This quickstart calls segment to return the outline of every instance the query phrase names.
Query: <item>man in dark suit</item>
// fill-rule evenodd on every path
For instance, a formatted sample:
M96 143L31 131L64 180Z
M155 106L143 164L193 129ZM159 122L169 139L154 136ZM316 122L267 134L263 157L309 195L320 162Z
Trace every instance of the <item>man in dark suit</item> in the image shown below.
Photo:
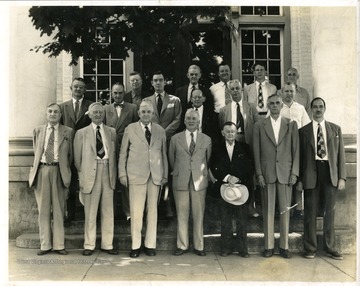
M143 217L146 206L146 231L144 243L145 249L145 254L149 256L156 256L157 216L157 206L160 188L167 183L168 173L168 168L166 138L165 132L163 128L157 124L152 122L154 112L152 103L148 101L143 101L140 105L139 111L140 122L131 123L125 130L122 142L119 159L119 177L120 181L125 187L129 187L131 226L132 249L129 255L132 258L139 257L142 240L141 232L143 225Z
M311 105L311 109L313 117L313 121L301 128L299 132L300 140L300 153L301 151L299 187L304 189L304 257L310 259L315 257L317 249L316 217L319 206L324 215L323 224L323 246L327 256L340 260L344 258L339 252L335 250L335 239L334 222L336 197L337 191L341 191L345 190L346 173L344 146L341 129L339 126L324 120L324 114L326 110L326 106L325 102L322 98L318 97L312 100Z
M252 149L253 131L254 125L258 118L257 112L254 106L246 101L243 100L243 93L241 84L239 80L235 79L228 82L228 86L232 99L232 101L224 107L220 109L219 118L219 126L222 127L225 123L229 121L234 123L237 127L236 140L247 143ZM260 195L258 199L255 198L256 191L252 187L249 191L250 197L248 205L249 207L249 213L251 216L258 217L259 215L259 210L256 209L255 205L255 201L260 203Z
M209 94L203 92L207 89L198 83L201 77L201 70L199 66L195 65L191 65L188 69L187 76L189 83L176 89L175 96L179 98L181 102L182 108L181 123L178 131L183 131L185 128L184 122L185 112L194 105L191 100L191 92L196 89L201 89L206 100L204 103L204 105L213 109L213 97Z
M132 89L132 90L126 93L124 97L124 101L130 103L136 104L138 110L142 99L149 96L151 94L145 93L142 89L142 79L141 74L135 71L130 73L129 78L129 82Z
M124 96L125 94L123 85L120 83L115 83L112 87L111 91L114 102L113 104L107 105L104 108L105 115L104 116L104 124L109 126L115 128L118 139L119 145L121 146L122 139L125 129L129 124L137 121L139 117L138 118L137 108L136 104L129 103L124 101ZM117 185L116 189L121 191L121 202L122 210L128 220L130 218L130 214L129 197L128 188L122 187L117 179ZM117 198L117 192L115 195L115 201Z
M86 113L89 107L92 102L84 98L84 94L86 90L85 82L83 78L74 78L70 87L72 94L72 99L61 104L60 104L62 115L60 123L73 129L76 131L87 126L92 122ZM69 193L66 206L67 212L65 219L66 225L75 219L76 201L77 193L79 189L78 176L76 168L73 163L71 166L71 180L69 189Z
M186 130L175 135L171 139L169 149L169 163L172 170L172 181L177 214L178 225L177 238L177 249L174 254L177 256L181 255L188 251L189 245L189 216L192 212L194 253L200 256L205 256L203 232L203 223L205 207L205 200L208 183L208 166L211 154L211 138L208 136L198 131L199 121L199 113L193 109L189 109L185 114L185 120Z
M280 217L280 255L285 258L291 258L291 254L288 249L289 245L288 240L292 187L296 183L299 172L299 138L297 125L295 121L290 122L290 120L280 116L280 111L282 107L282 103L281 99L278 95L274 94L268 97L267 103L267 107L270 111L270 116L262 120L255 123L253 135L253 147L256 177L262 190L262 198L264 229L265 243L264 257L272 257L274 250L274 230L275 200L277 195Z
M73 139L74 133L73 129L59 124L61 116L61 110L59 105L55 103L48 104L46 115L48 122L46 125L40 126L34 129L33 134L34 162L29 175L29 183L30 187L34 187L36 201L38 206L39 215L38 219L39 223L40 247L37 255L43 255L49 253L52 249L59 254L66 255L65 245L64 220L64 207L71 177L70 165L73 159Z
M235 219L236 223L236 244L239 248L239 255L245 258L249 257L247 246L247 222L248 204L240 205L233 205L221 198L220 193L220 187L224 184L228 184L232 185L239 184L245 185L251 191L254 172L252 156L249 145L244 142L239 142L235 140L238 129L235 123L229 121L224 123L222 130L222 134L225 139L212 153L210 170L216 181L213 196L218 198L221 206L221 256L229 256L233 251L233 233L232 220Z
M89 116L92 122L89 126L81 129L76 133L74 141L74 162L79 174L80 196L80 200L84 207L85 219L84 228L84 245L83 256L91 256L95 248L96 240L96 233L97 215L99 210L101 214L101 250L112 255L117 255L118 251L113 248L114 222L113 201L113 192L117 178L116 167L116 156L118 148L116 132L114 128L107 126L103 124L104 112L104 108L101 103L97 102L89 105Z

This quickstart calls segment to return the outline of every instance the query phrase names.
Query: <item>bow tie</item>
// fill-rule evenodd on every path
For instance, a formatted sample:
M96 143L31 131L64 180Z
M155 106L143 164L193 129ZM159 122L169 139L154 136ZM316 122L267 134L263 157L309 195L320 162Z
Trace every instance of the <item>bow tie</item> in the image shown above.
M121 103L121 104L114 103L114 107L117 108L118 107L123 108L124 106L125 105Z

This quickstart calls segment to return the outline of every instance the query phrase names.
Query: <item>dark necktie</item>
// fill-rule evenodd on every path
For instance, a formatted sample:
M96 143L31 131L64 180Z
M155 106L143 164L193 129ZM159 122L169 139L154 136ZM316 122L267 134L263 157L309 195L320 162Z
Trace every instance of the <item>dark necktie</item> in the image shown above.
M320 158L324 158L326 156L326 152L324 139L322 131L322 128L320 124L318 124L317 137L317 154Z
M160 94L157 95L158 99L157 104L158 113L160 116L162 107L163 102Z
M226 104L231 103L232 99L229 88L228 87L227 83L224 84L225 88L225 105L228 105Z
M148 126L145 126L145 136L148 143L149 144L150 144L151 138L151 132L149 130Z
M46 163L50 164L53 163L54 159L54 142L55 136L54 132L54 128L52 125L50 135L48 139L48 143L47 147L45 151L45 155Z
M96 144L97 156L102 159L105 155L105 152L101 135L100 130L100 126L97 126L96 137Z
M124 104L120 103L121 104L114 103L114 107L117 108L118 107L123 108L124 106Z
M79 100L76 100L75 105L75 110L74 111L75 115L75 119L77 120L79 115L79 103L80 105Z
M258 106L261 110L264 106L264 101L263 96L262 87L261 83L259 83L258 98Z
M236 103L237 109L236 107L237 119L237 123L236 121L237 128L241 128L240 129L243 134L244 130L244 120L240 110L240 106L238 102Z
M194 135L191 131L190 135L191 137L191 141L189 147L189 151L192 156L193 153L195 148Z
M190 96L188 96L187 101L187 105L189 108L189 104L191 108L191 96L193 92L196 88L195 84L194 86L193 84L190 91Z

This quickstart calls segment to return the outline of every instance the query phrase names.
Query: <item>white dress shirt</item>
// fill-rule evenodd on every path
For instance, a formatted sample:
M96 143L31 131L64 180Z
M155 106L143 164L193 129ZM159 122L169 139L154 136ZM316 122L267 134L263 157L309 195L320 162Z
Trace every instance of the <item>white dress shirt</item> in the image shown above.
M237 123L237 102L232 101L231 104L231 121L236 125ZM241 99L238 103L239 103L240 109L240 111L244 120L244 124L246 119L246 114L244 114L243 104L243 100ZM241 131L244 132L244 130Z
M311 121L303 105L300 104L294 101L293 101L289 108L289 106L288 106L284 103L282 108L280 112L280 115L291 120L296 122L298 126L298 130L299 129L307 124Z
M269 96L268 88L266 84L267 84L266 81L264 81L261 83L260 83L257 81L255 81L256 86L256 90L257 94L256 97L256 101L255 105L258 112L266 112L268 111L267 104L267 100ZM264 104L263 108L260 108L258 105L258 100L259 90L260 84L262 89L263 103Z
M325 120L321 121L320 123L322 130L323 135L324 143L326 154L324 158L320 158L317 154L317 138L318 124L319 123L314 120L312 121L313 125L313 131L315 147L315 160L328 160L328 154L327 149L328 151L327 144L327 136L325 124Z
M52 162L58 162L58 151L59 137L58 132L59 134L59 124L56 124L54 127L54 161ZM48 145L49 138L52 131L50 122L48 123L46 127L46 132L45 137L44 148L42 156L40 161L42 162L40 163L46 163L46 161L45 152Z
M191 140L191 136L190 133L191 133L187 128L185 132L186 140L188 148L190 147ZM192 132L194 136L193 135L193 139L196 145L197 137L197 130L193 131L195 132Z
M102 158L101 158L97 156L97 159L103 159L101 160L109 159L108 150L108 144L106 138L106 136L104 130L103 124L102 122L99 126L100 126L100 132L102 139L104 149L105 153L105 156ZM94 131L95 137L96 138L97 127L98 125L91 123L92 127Z
M75 112L75 106L77 99L72 98L72 101L74 110ZM83 97L77 101L79 101L79 110L80 110L82 102L84 97Z
M270 118L274 134L275 138L276 144L278 143L279 133L281 125L281 117L280 114L276 121L270 116Z
M120 106L116 106L116 108L115 108L117 113L118 119L120 117L122 108ZM123 101L119 104L123 105L124 103L124 101Z
M202 104L201 106L197 108L195 107L192 108L195 110L199 113L199 121L200 119L199 125L199 129L198 127L199 132L202 132L202 127L203 115L204 109Z
M232 157L234 149L235 142L232 142L234 143L230 145L228 142L225 142L227 151L230 159L230 161L232 161ZM228 177L229 179L230 174L228 174L224 177L223 182L228 182Z
M191 100L191 93L193 89L193 84L190 83L188 87L187 100L188 104ZM195 89L199 89L199 85L197 83L195 86Z
M221 81L215 84L210 87L210 90L213 96L214 100L214 109L216 113L219 113L221 108L225 106L225 92L226 84L223 82Z

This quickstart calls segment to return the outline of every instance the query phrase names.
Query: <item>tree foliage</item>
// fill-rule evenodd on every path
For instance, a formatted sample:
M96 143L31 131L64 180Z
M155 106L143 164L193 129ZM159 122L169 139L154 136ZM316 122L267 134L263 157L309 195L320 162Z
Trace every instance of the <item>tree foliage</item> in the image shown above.
M231 22L226 18L230 7L208 7L202 6L176 7L158 6L154 7L148 6L85 6L81 7L73 6L42 6L30 8L29 15L35 28L41 32L40 36L47 35L53 40L43 45L37 46L32 49L37 52L41 51L51 57L57 56L63 51L71 54L71 65L76 65L80 56L87 60L95 60L115 52L119 58L124 59L129 56L129 50L144 56L156 54L162 57L174 58L174 46L179 35L188 43L191 50L196 49L195 43L199 41L200 36L190 32L192 26L196 25L200 19L211 19L218 30L233 28Z

